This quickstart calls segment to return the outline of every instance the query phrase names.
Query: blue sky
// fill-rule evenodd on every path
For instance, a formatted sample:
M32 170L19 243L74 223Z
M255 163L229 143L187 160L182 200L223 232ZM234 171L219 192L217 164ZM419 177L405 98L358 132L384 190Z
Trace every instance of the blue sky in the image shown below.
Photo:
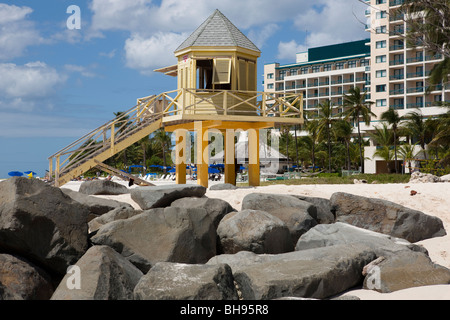
M260 48L258 90L262 90L261 83L264 63L295 63L295 54L312 47L368 38L368 34L364 30L366 5L358 0L250 0L246 1L238 0L78 0L0 1L0 178L8 178L7 173L14 170L23 171L32 170L43 176L48 168L48 157L85 134L112 119L114 112L127 110L134 106L137 98L176 89L176 79L153 72L154 69L176 63L173 52L216 8L225 15ZM71 4L80 7L81 29L69 30L66 22L72 16L66 11Z

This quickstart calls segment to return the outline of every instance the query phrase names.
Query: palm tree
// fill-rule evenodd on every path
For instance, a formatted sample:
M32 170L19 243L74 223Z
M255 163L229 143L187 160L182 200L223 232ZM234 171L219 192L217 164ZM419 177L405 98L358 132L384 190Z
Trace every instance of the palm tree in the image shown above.
M370 116L377 116L370 110L370 106L374 103L367 100L367 93L365 90L362 94L359 87L354 87L349 89L349 94L344 96L343 104L346 109L342 114L347 121L351 117L357 124L358 129L359 145L359 150L361 166L361 173L364 173L364 162L362 148L362 140L360 128L361 117L367 126L370 124Z
M319 116L318 121L319 121L318 125L319 135L323 135L324 131L327 138L328 152L328 171L331 172L331 131L332 123L336 121L333 118L333 106L330 100L326 100L318 105Z
M413 144L405 144L401 146L400 145L399 152L400 156L402 157L404 162L407 161L408 163L409 172L411 175L412 171L412 167L411 162L417 155L416 151L415 153L415 148L416 144L412 145Z
M448 110L445 114L443 114L438 117L439 121L437 128L436 133L430 144L431 145L436 147L440 145L446 150L443 155L441 159L440 164L444 166L450 165L450 106Z
M393 134L394 152L395 167L395 171L397 174L399 173L397 161L397 143L399 128L400 130L399 125L402 119L396 110L390 108L390 109L386 111L381 114L381 119L387 121L392 127Z
M160 147L162 152L163 164L164 167L167 167L166 155L166 151L171 148L171 136L167 133L165 131L163 127L155 132L152 138L154 139L154 144L155 142L156 146Z
M405 127L410 135L416 139L417 139L418 143L421 147L424 155L424 158L427 159L427 156L425 148L426 144L431 141L430 136L431 132L429 127L426 122L424 117L420 112L415 111L408 113L405 117L406 121L405 122Z
M347 170L351 170L351 163L350 150L351 136L353 132L353 128L349 122L342 119L336 122L333 128L334 135L335 135L335 140L344 142L346 149L346 154Z
M374 141L379 145L374 155L376 155L384 159L387 163L387 169L390 174L390 166L389 162L392 160L393 156L392 151L391 153L390 147L393 141L393 135L389 129L386 123L382 123L382 127L374 127L375 132L369 134Z

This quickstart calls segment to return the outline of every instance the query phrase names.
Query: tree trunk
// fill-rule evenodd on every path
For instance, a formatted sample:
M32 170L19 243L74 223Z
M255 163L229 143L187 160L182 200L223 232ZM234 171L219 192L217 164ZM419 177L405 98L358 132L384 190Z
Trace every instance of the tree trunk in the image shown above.
M298 149L297 132L297 125L295 125L294 129L295 141L296 157L296 163L298 169L299 166L299 162Z
M360 129L359 114L358 115L357 119L358 123L358 128L359 146L360 159L361 165L361 173L364 173L364 162L362 154L362 141Z
M394 152L395 166L395 170L396 174L400 173L398 172L397 155L397 147L396 134L396 130L393 130L394 138Z
M331 147L330 134L330 130L328 126L327 130L328 140L328 156L329 160L328 158L329 171L331 174Z
M350 145L348 141L346 141L347 157L347 170L349 171L351 170L351 166L350 151Z

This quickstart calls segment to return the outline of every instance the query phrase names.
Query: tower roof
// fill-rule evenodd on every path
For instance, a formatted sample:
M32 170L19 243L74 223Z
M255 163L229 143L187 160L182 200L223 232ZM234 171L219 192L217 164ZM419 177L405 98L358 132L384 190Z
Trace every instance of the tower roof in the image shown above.
M230 21L218 10L216 9L212 15L211 15L174 51L177 52L192 46L212 47L231 46L236 46L259 52L261 51Z

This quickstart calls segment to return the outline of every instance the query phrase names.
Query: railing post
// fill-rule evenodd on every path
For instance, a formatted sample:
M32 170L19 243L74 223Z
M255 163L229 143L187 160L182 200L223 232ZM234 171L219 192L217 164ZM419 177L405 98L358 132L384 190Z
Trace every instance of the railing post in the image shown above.
M114 152L115 150L115 146L114 148L115 142L115 124L114 122L111 126L111 139L110 137L111 143L110 149L111 151L111 156L112 156L116 153Z
M223 94L224 94L223 101L224 115L226 116L228 113L228 100L227 91L224 91Z
M262 113L263 117L266 117L266 94L264 93L262 93L262 106L261 104Z
M55 186L58 187L60 186L59 183L60 165L60 156L57 156L56 159L55 177Z
M52 181L53 167L53 158L50 158L49 161L49 181Z
M182 104L181 102L182 110L182 115L186 114L185 113L186 101L186 89L184 88L180 89L182 90Z

